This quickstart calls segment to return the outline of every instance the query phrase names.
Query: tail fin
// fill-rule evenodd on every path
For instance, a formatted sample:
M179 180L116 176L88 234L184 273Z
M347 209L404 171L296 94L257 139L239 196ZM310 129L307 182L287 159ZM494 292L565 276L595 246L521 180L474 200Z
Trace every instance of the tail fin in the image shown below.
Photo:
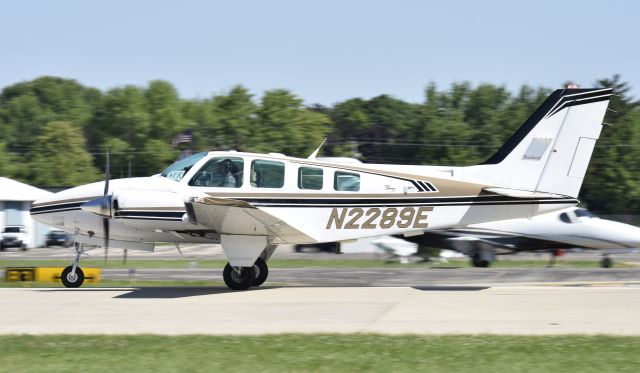
M500 187L565 195L577 198L596 142L599 137L604 117L613 89L571 89L555 90L516 132L491 158L481 165L470 167L470 172L464 172L469 176Z

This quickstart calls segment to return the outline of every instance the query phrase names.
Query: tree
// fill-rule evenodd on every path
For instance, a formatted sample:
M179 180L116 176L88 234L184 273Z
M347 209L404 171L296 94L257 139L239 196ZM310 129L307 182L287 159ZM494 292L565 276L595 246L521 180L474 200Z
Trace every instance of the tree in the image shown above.
M603 79L596 82L596 87L612 88L616 95L612 98L609 109L603 121L609 125L604 125L599 140L596 145L588 171L584 181L581 196L587 206L597 212L606 214L617 213L626 213L640 210L640 180L638 176L640 169L640 103L629 96L630 87L627 82L622 82L617 74L611 79Z
M36 140L37 147L30 152L29 173L29 180L33 183L40 185L59 185L72 186L100 180L101 176L93 166L92 157L86 150L86 142L78 128L69 122L52 122L47 124L42 133Z
M120 88L116 88L109 90L103 98L90 125L86 128L87 139L91 148L100 148L103 144L105 138L118 138L128 143L132 149L141 150L144 146L150 135L151 129L151 117L148 112L147 101L143 90L134 86L128 86Z
M7 142L9 149L14 151L25 152L29 151L35 142L35 138L39 135L46 124L53 121L70 121L81 127L85 126L91 118L96 107L100 101L101 95L98 90L85 87L73 80L46 76L27 82L18 83L3 89L0 95L0 134Z
M216 119L223 138L222 143L217 145L228 148L239 150L245 150L249 148L254 140L251 136L257 121L256 115L258 109L256 104L252 100L252 95L243 86L234 86L228 95L215 96L212 103L213 113ZM219 138L220 132L214 137Z
M147 142L144 147L143 154L135 163L137 173L144 175L152 175L160 172L175 161L179 153L177 150L173 149L167 141L152 139Z
M145 90L144 95L146 103L146 108L149 118L149 138L168 141L175 134L185 129L186 124L182 114L180 100L175 89L170 83L160 80L156 80L149 83L149 87Z
M13 178L16 171L15 168L16 167L13 155L7 152L5 143L0 141L0 177L4 177Z
M261 101L261 105L258 111L258 119L252 135L250 149L259 152L279 152L294 156L307 156L319 145L330 130L331 121L326 115L309 110L303 107L301 99L287 91L279 89L266 92Z

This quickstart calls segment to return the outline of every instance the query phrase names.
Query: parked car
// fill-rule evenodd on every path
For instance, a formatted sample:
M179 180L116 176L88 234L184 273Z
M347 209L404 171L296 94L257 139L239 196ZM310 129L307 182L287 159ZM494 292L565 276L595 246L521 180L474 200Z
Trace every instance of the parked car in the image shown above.
M7 248L19 248L24 251L28 250L27 249L27 236L26 229L22 226L6 226L3 231L2 235L2 239L0 241L0 251L3 251Z
M69 247L71 244L71 240L69 235L67 232L59 230L52 230L47 234L45 243L45 247L56 246Z

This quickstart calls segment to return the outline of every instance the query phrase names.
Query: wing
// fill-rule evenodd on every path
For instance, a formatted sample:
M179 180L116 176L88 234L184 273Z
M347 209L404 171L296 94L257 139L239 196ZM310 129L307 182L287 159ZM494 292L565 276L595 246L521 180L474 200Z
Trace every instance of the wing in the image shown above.
M270 242L277 243L287 243L316 242L312 238L262 209L244 201L224 198L201 197L192 199L185 203L188 216L191 223L207 227L221 234L240 235L253 235L268 236Z

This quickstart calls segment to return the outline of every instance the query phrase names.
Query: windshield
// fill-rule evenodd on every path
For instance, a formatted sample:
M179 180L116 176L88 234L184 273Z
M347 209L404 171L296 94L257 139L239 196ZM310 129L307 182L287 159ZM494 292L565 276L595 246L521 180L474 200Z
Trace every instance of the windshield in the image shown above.
M589 211L585 209L576 209L575 211L575 215L578 217L585 217L592 218L596 218L596 216Z
M7 227L4 229L4 233L20 233L20 227Z
M190 156L175 162L170 166L162 172L161 176L165 177L172 180L179 181L183 178L186 173L190 170L193 165L208 154L207 152L202 152Z

